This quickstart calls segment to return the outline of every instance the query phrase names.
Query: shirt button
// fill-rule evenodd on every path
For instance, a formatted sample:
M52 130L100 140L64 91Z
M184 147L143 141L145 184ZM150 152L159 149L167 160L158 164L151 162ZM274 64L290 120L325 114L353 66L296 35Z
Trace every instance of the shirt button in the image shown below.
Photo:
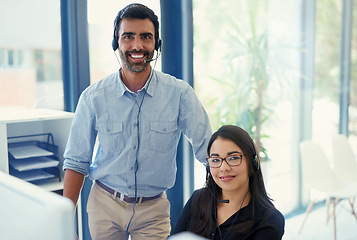
M127 188L132 189L132 186L130 186Z
M132 172L134 169L134 167L131 167Z
M133 146L134 151L136 148L136 146Z

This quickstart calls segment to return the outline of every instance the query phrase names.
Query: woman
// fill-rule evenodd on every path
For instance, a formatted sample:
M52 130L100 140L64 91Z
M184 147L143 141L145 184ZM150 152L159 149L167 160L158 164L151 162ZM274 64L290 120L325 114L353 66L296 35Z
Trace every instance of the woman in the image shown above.
M174 229L173 234L184 231L188 231L207 238L217 240L241 240L256 239L272 240L283 239L285 221L283 216L274 206L267 194L265 188L258 158L253 141L247 132L236 126L228 125L222 127L216 132L212 136L208 145L207 172L205 188L195 191L186 204Z

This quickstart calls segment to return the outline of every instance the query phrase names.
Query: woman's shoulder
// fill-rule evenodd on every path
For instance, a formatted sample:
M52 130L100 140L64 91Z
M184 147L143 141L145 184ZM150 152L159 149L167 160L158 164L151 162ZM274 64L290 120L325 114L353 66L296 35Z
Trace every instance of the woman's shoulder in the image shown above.
M190 207L191 205L195 206L201 202L202 198L201 198L204 194L206 190L205 188L200 188L202 189L198 189L194 191L189 199L188 199L187 203Z
M264 217L262 221L260 223L261 227L267 227L271 229L276 229L273 231L279 235L281 235L284 233L285 223L285 219L283 215L279 210L274 207L272 208L266 209L266 211L264 213Z
M254 203L250 202L251 205L252 203L251 207L255 206L256 212L254 218L257 220L266 220L271 221L271 220L279 222L285 222L285 219L282 213L272 204L267 205L255 204L254 206Z
M207 190L207 188L200 188L202 189L198 189L196 190L192 193L191 198L196 199L198 199L202 196L206 194Z
M271 240L282 239L284 232L285 225L285 221L284 217L279 210L274 207L270 207L261 209L259 210L263 210L259 214L253 217L254 225L254 226L248 235L247 239L264 239Z
M269 212L269 216L270 220L276 222L278 225L278 223L283 224L285 223L285 219L283 215L279 210L275 208L270 208L268 212Z
M203 188L199 189L196 189L192 194L192 196L196 196L202 194L205 189Z
M194 191L191 195L190 199L188 201L192 202L193 200L197 200L199 198L202 193L202 189L198 189L194 190Z
M254 221L266 224L274 223L275 224L280 224L280 225L285 223L285 219L282 213L277 209L273 206L265 207L260 206L256 206L256 211L253 218Z

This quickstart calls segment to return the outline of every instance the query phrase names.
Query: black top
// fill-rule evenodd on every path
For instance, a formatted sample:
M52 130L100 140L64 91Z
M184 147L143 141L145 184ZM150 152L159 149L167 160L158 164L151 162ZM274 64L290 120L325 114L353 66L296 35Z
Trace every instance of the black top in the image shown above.
M256 206L254 217L252 215L253 205L251 200L248 205L237 212L215 229L210 238L214 240L278 240L282 239L284 232L285 220L282 214L276 208L264 208ZM196 207L192 205L192 199L198 196L201 190L196 190L186 204L172 233L173 234L185 231L190 231L190 221L200 221L190 214L191 207ZM247 221L252 219L254 223L252 228L247 233L241 232L235 226ZM214 214L211 218L215 218Z

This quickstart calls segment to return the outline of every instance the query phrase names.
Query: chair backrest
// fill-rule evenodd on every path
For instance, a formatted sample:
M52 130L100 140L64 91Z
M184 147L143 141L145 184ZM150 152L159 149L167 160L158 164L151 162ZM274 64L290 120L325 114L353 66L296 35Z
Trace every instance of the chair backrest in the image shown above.
M309 140L300 143L300 151L302 163L302 170L303 180L309 187L322 192L331 192L340 190L344 186L341 182L336 176L330 167L329 162L325 154L320 145L313 141Z
M333 168L335 172L338 177L344 180L351 181L356 181L357 183L357 164L356 157L349 142L347 137L346 136L341 134L337 134L332 137L333 155L333 160L334 166Z

